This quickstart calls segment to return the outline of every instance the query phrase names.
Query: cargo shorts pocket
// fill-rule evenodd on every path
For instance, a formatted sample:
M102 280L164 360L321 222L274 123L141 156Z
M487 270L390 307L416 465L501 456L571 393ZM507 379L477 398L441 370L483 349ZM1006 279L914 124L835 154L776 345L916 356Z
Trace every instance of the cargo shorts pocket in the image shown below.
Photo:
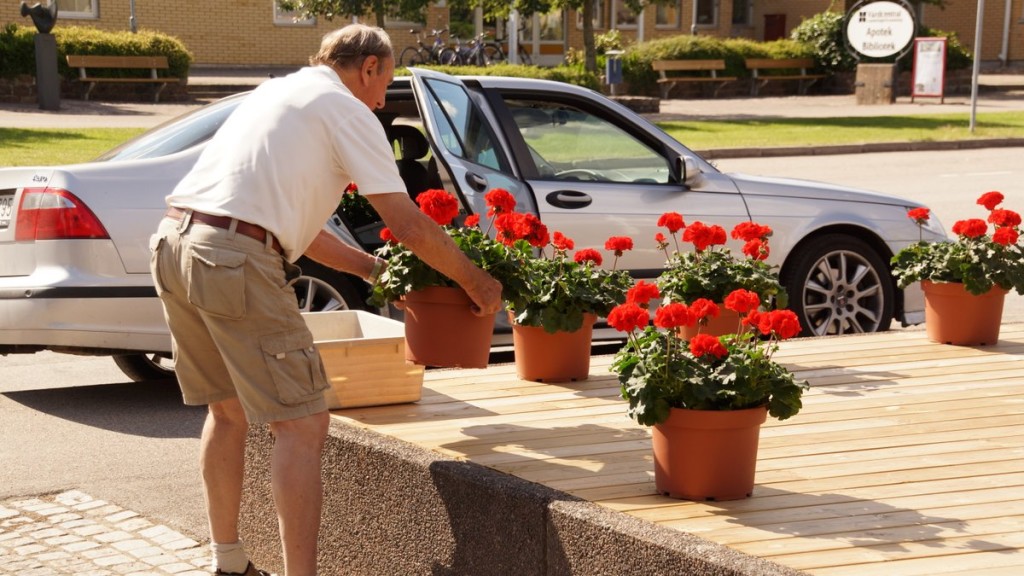
M260 343L269 372L276 387L280 403L287 405L298 405L318 399L323 391L329 386L319 354L314 345L312 336L308 330L301 329L282 333L268 335L260 338Z
M230 319L239 319L245 314L245 285L244 264L248 255L244 253L220 247L192 244L189 251L188 301L202 310L213 315Z
M150 270L156 292L158 297L162 296L166 292L161 278L159 261L160 255L160 249L167 245L164 241L164 237L158 234L151 235L149 243L150 255Z

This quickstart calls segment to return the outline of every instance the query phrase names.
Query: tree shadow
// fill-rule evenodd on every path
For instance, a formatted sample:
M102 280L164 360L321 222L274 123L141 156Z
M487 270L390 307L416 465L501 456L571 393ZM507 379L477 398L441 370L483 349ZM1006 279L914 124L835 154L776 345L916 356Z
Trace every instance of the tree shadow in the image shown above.
M187 406L183 403L180 391L174 379L157 381L84 386L79 387L36 390L4 393L6 397L31 409L76 423L130 435L154 438L199 438L206 415L206 408L201 406Z

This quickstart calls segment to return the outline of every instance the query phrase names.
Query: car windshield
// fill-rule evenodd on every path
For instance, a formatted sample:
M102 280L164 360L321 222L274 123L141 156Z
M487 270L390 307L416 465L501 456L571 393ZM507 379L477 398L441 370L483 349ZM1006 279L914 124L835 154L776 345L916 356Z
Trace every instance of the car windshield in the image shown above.
M109 161L113 162L136 159L156 158L185 150L209 140L243 99L240 95L221 100L198 109L192 112L164 123L102 154L95 161Z

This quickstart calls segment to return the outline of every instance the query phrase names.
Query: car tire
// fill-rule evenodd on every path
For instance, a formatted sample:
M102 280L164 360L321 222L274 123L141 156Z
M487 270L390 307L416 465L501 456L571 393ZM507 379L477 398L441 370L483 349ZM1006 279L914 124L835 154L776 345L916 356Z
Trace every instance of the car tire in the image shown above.
M895 290L891 276L883 258L867 243L857 238L842 234L831 234L816 238L800 247L784 270L780 279L788 294L789 308L799 316L803 336L815 336L883 331L888 330L894 315Z
M159 381L175 378L173 362L168 354L162 353L147 353L145 354L126 354L113 356L113 360L119 369L134 382Z
M300 310L304 312L314 312L344 310L375 310L365 303L368 294L355 287L362 281L352 276L336 271L305 258L301 258L297 264L302 268L302 273L293 286L295 290ZM120 370L133 381L140 382L171 379L175 378L173 361L167 353L117 354L112 358Z

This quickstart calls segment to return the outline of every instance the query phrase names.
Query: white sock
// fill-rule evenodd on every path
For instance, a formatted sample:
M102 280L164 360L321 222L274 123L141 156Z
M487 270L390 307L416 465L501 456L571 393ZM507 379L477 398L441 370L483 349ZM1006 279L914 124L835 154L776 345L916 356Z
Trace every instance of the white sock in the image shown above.
M212 543L211 546L213 553L213 567L214 571L241 574L245 572L249 562L248 556L245 551L241 539L238 542L225 544Z

